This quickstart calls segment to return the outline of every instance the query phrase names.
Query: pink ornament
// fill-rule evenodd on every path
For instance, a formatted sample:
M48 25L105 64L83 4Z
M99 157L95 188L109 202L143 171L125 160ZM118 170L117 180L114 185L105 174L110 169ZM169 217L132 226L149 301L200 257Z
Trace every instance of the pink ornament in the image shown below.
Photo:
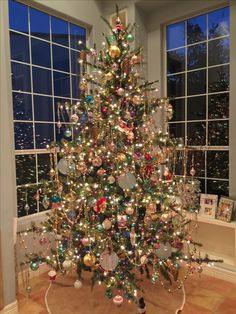
M83 245L84 246L88 246L90 243L90 239L87 237L83 238L82 237L81 241Z
M120 96L124 95L124 91L125 92L123 88L119 88L117 91L117 94Z
M102 164L102 159L99 157L95 157L92 161L92 165L95 167L100 167Z
M118 295L116 295L113 299L113 303L118 306L120 306L123 302L124 301L122 296Z
M106 170L102 168L100 168L97 172L98 175L100 176L104 176L106 174Z
M118 64L117 63L113 63L112 65L112 69L113 71L117 71L118 69Z
M139 95L134 95L132 99L133 103L137 105L141 104L141 96Z
M71 122L76 123L77 123L79 118L77 114L73 114L73 116L72 114L70 118Z
M140 57L136 55L134 55L133 57L132 55L131 62L131 63L135 64L140 63Z
M102 113L106 114L108 110L108 108L106 107L102 107L101 109Z

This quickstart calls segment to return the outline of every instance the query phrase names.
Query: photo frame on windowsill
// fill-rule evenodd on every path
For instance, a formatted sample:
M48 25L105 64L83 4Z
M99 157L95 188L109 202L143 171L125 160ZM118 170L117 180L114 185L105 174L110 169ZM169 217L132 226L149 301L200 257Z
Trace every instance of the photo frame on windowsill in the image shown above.
M235 201L230 199L226 197L221 197L219 203L216 213L216 219L218 219L226 222L230 222L232 218L232 215L234 208Z
M218 195L208 194L201 194L200 201L200 209L199 214L200 216L212 219L215 219L216 215L217 206L218 202Z

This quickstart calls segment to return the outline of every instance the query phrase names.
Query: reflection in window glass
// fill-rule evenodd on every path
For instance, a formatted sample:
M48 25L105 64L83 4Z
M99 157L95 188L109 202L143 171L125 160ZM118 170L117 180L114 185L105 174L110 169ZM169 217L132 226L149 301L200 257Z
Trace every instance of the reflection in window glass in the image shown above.
M38 181L40 182L42 180L49 180L50 178L49 174L50 168L50 161L49 154L39 154L37 158L38 160Z
M228 196L229 194L229 181L217 180L207 180L207 190L209 194L214 194L220 196Z
M185 74L178 74L176 75L169 75L167 78L167 92L169 97L177 97L184 96L185 94Z
M229 144L229 122L227 121L210 121L208 124L208 145L213 146L228 146Z
M52 97L41 96L35 95L34 98L34 117L35 121L53 121L53 102Z
M173 108L173 116L172 121L181 121L185 120L185 99L183 98L181 99L172 99L170 102Z
M31 94L27 94L14 92L12 94L13 106L14 120L32 120L32 98Z
M30 155L17 155L16 158L16 177L17 185L22 185L36 182L36 164L35 155ZM27 170L27 171L24 170L28 169Z
M171 137L178 139L180 139L180 138L184 139L185 135L185 128L184 123L172 123L170 124L169 125L169 132Z
M201 146L206 145L206 126L205 122L193 122L191 123L187 123L187 141L188 145L193 146Z
M188 70L200 68L202 68L206 66L206 43L201 43L203 44L198 44L188 47L187 54L187 66Z
M200 70L196 71L188 72L187 80L188 94L189 95L193 95L202 94L206 93L206 70Z
M70 24L70 34L71 48L78 49L76 50L80 50L80 47L79 42L81 42L83 46L86 46L86 30L83 28L73 24Z
M201 15L188 20L187 23L187 40L188 44L191 44L197 42L202 41L206 39L206 15Z
M228 151L208 151L207 154L207 177L210 178L216 178L227 179L228 177L228 171L229 155Z
M206 96L201 96L197 97L189 97L187 100L187 119L190 120L205 120L206 118Z
M210 41L209 40L208 47L208 62L209 66L226 63L230 62L229 61L229 38L227 37L228 38L223 38Z
M229 27L230 29L229 22L229 7L225 7L227 8L220 9L208 14L208 34L209 38L214 38L226 35L229 35Z
M210 119L229 118L229 93L220 93L218 94L213 94L208 96L208 118Z
M36 148L44 148L53 141L54 141L54 129L53 124L45 123L35 123L35 132Z
M169 74L173 73L180 72L184 71L185 67L185 49L183 48L179 48L181 49L178 49L167 52L167 73Z
M33 133L33 125L32 123L16 122L14 124L15 143L15 148L16 150L20 150L24 149L24 150L28 149L32 149L34 148Z
M229 66L227 65L225 66L221 66L217 67L209 68L208 73L208 91L211 92L227 91L229 88Z

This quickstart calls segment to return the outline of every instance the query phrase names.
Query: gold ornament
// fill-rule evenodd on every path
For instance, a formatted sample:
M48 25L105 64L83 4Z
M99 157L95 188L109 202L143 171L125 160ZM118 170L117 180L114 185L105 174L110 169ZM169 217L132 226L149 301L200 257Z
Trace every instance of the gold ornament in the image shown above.
M126 155L123 153L118 153L116 158L118 162L119 161L125 161L126 159Z
M113 76L111 72L109 72L105 74L106 79L109 81L113 79Z
M95 255L91 254L92 253L88 253L84 256L83 260L84 264L88 267L90 267L94 266L96 262L96 258Z
M128 215L132 215L134 212L134 208L130 206L128 206L125 211L126 211L127 216Z
M120 51L119 47L115 46L116 45L111 45L109 49L109 54L111 58L117 58L119 57L121 52Z

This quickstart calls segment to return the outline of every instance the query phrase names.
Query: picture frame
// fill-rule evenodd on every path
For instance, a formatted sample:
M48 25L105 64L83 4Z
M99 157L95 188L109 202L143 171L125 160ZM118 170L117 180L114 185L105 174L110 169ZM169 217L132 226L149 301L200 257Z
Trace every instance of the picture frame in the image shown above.
M230 222L232 218L233 208L234 210L234 205L235 201L230 199L226 197L221 197L219 203L216 214L216 219L221 220L226 222Z
M200 199L200 209L199 214L204 217L212 219L215 219L216 215L217 206L218 202L218 195L208 194L201 194Z
M127 9L123 9L119 11L119 16L121 23L125 29L127 25ZM117 13L114 13L110 15L110 25L113 27L111 28L115 28L117 15L115 14Z

